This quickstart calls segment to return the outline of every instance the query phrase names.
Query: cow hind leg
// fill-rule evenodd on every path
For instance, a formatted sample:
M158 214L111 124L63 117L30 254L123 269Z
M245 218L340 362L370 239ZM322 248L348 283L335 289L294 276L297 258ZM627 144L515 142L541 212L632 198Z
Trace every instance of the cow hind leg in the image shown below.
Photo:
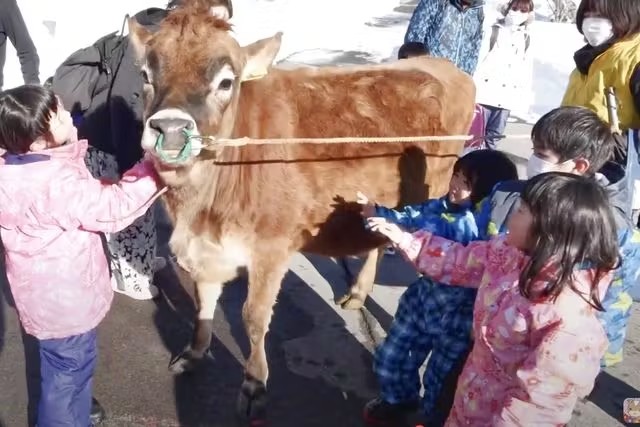
M172 359L169 365L169 370L175 374L180 374L186 372L192 371L202 364L205 360L212 360L210 348L213 331L214 314L217 303L222 291L223 284L235 277L236 272L231 270L213 280L202 281L196 281L197 313L197 317L194 331L191 342L183 351Z
M384 253L380 247L368 252L362 268L358 275L354 284L352 285L347 294L337 301L343 309L354 310L362 308L367 297L372 291L378 267Z
M237 414L241 424L253 426L263 422L266 418L266 400L267 394L266 384L268 376L268 366L265 348L265 337L268 330L277 296L281 287L281 283L288 268L288 255L276 256L268 251L261 251L265 259L254 259L249 270L249 283L247 299L243 307L242 314L250 345L250 353L245 366L244 380L238 397Z

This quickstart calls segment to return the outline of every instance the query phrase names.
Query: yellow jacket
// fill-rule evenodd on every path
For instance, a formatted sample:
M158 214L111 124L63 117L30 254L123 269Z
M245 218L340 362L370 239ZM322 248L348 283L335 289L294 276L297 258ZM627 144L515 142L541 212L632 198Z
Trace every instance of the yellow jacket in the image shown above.
M618 112L621 130L640 129L640 113L638 105L638 93L633 93L631 86L636 86L635 91L640 90L640 73L638 69L640 62L640 32L626 39L617 42L593 59L585 75L577 68L571 73L568 86L562 102L562 106L580 106L588 108L597 113L599 117L609 123L608 111L606 105L605 89L612 86L615 90L618 103Z

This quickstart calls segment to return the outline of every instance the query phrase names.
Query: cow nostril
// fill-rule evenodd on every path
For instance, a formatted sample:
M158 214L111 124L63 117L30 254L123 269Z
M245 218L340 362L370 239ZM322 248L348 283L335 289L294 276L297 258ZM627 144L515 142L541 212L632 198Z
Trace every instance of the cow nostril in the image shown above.
M149 127L160 132L162 131L161 126L161 119L152 119L150 120L149 121Z
M194 127L194 122L191 120L179 118L159 118L155 119L149 119L149 127L157 131L162 134L178 133L184 130L192 130Z

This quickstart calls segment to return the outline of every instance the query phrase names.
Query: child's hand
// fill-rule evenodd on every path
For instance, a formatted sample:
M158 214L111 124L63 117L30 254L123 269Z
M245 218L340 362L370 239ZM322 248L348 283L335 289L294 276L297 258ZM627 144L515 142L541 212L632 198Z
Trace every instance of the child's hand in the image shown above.
M380 217L372 217L367 220L368 225L372 231L377 232L385 236L394 244L398 244L401 240L404 235L405 231L403 230L397 225L388 221L387 219Z
M369 218L375 216L376 212L375 209L375 205L369 201L368 197L362 193L358 191L356 200L358 204L362 205L362 209L361 214L364 218Z

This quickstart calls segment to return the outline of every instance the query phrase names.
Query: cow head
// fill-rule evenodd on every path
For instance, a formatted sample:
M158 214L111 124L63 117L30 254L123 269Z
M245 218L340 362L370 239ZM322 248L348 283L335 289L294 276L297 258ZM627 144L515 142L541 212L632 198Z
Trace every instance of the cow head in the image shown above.
M241 83L257 75L263 75L271 65L280 47L281 33L242 48L230 34L231 27L227 20L228 13L218 9L190 7L181 7L172 11L161 24L158 30L153 34L133 20L129 20L129 38L137 55L145 82L144 87L145 120L142 141L143 150L153 154L164 166L182 166L192 161L200 152L199 136L226 138L232 136Z

